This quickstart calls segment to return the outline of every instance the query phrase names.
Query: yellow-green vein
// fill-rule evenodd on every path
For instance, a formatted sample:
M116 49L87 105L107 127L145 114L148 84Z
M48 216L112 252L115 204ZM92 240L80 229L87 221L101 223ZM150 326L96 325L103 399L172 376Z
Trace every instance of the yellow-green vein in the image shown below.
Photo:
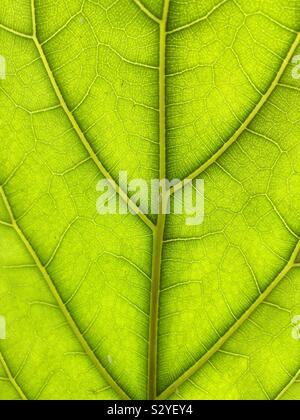
M152 277L150 315L149 344L148 398L152 400L157 398L157 371L158 365L157 361L158 329L159 306L160 292L161 264L165 224L166 217L164 209L165 197L160 193L159 202L159 212L157 224L157 229L154 234L153 242ZM170 0L165 0L162 21L160 25L160 65L159 86L160 108L160 179L163 180L166 176L166 42L167 32L166 34L168 20Z
M159 24L161 23L161 20L156 16L149 10L148 10L140 0L133 0L134 3L142 10L144 14L148 16L150 19Z
M33 40L37 49L42 62L50 82L60 104L81 142L91 158L98 168L101 174L109 181L116 192L128 205L133 212L138 215L145 224L153 231L156 227L153 223L142 211L128 196L124 190L118 185L110 174L100 161L98 157L80 127L76 119L68 107L66 103L49 64L41 43L39 41L36 29L36 21L34 0L32 0L32 10L33 32Z
M32 40L33 39L32 35L25 34L8 27L2 24L0 24L0 28L19 37Z
M292 45L277 74L266 93L261 99L245 121L234 134L213 156L187 177L189 179L194 179L200 176L204 172L220 158L240 137L244 132L250 125L255 118L266 103L278 85L297 48L300 42L300 33L298 33ZM180 182L170 190L172 194L181 189L183 185L182 182Z
M295 262L300 249L300 242L299 240L287 264L269 286L258 298L252 305L234 324L203 357L202 357L190 368L183 374L171 385L164 391L160 395L158 398L162 400L168 398L182 385L205 365L237 331L250 317L259 306L261 304L265 301L286 276L295 266Z
M2 353L0 351L0 361L3 366L5 372L9 380L19 396L20 396L21 400L28 400L28 399L24 392L21 388L19 384L17 382L9 368L4 358Z
M293 385L296 383L299 377L300 373L300 368L296 374L280 393L276 396L275 400L281 400L282 398L292 386Z
M47 270L42 263L38 255L34 249L18 224L14 215L12 208L3 188L4 187L0 187L0 195L1 195L6 208L11 219L12 227L14 228L40 272L51 292L58 306L66 320L67 323L84 351L95 366L103 378L122 399L129 399L129 397L114 380L100 362L81 332L75 321L69 311L66 305L63 301L58 291Z

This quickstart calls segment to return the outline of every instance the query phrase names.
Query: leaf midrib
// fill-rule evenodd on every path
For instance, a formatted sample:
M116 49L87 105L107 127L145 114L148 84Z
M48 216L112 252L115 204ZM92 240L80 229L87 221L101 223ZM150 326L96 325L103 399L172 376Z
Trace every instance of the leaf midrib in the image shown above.
M158 345L158 331L161 267L161 263L166 216L160 211L157 221L156 227L146 216L146 220L142 219L153 231L153 258L152 281L150 312L149 353L148 392L149 399L160 399L166 393L165 399L170 388L169 386L160 396L157 396L158 363L157 359ZM164 7L163 16L161 20L157 18L147 9L143 6L139 0L134 0L138 7L151 19L160 24L160 64L159 69L160 75L159 79L160 105L159 113L160 117L160 179L166 178L166 39L168 35L167 24L169 12L170 0L165 0ZM190 175L188 178L195 179L203 173L223 155L240 137L248 128L270 97L277 86L293 55L299 43L300 38L300 34L298 34L290 49L277 74L266 93L245 121L234 134L229 141L206 162ZM70 112L66 104L54 77L41 45L35 36L35 41L46 69L52 85L66 113L81 140L92 156L94 152L78 125L74 117ZM268 296L276 285L282 280L281 273L265 292L243 316L236 326L237 330L264 299L262 296ZM110 175L103 167L95 154L97 161L97 165L107 179L112 179ZM224 344L233 333L231 328L229 337L225 334L221 340L224 339L220 347ZM288 268L289 263L283 271L289 272L293 265ZM173 385L176 389L179 385L177 380ZM183 184L174 187L174 192ZM160 210L162 201L162 197L160 197ZM191 373L189 368L185 373ZM227 3L224 0L220 5ZM80 132L77 132L76 124ZM297 248L297 254L300 249Z
M275 279L268 288L234 326L221 339L204 357L188 370L160 395L156 398L157 366L157 336L161 267L161 256L165 225L165 216L160 213L156 226L136 208L137 212L141 218L154 232L153 272L154 273L153 291L151 299L155 301L154 305L153 316L156 334L151 338L151 326L150 330L150 338L149 355L155 356L156 364L150 368L155 370L155 375L149 375L149 389L153 388L154 394L148 393L154 398L163 399L168 397L193 374L197 372L227 341L231 336L249 317L254 311L269 295L293 267L298 267L295 260L300 250L300 241L297 245L290 260L283 270ZM68 108L52 72L41 44L38 40L36 32L34 0L31 0L34 32L33 36L20 33L2 25L0 27L16 35L33 40L37 48L51 83L64 110L77 134L103 175L112 182L114 187L118 188L114 180L102 165L80 128L75 118ZM167 30L166 29L170 0L165 0L164 15L162 20L153 15L150 11L143 6L141 10L151 19L160 24L161 29L161 42L163 36L164 42L160 44L160 61L164 63L162 73L162 66L160 65L160 159L160 172L161 176L166 173L166 103L165 80L166 54L165 56ZM189 178L194 179L204 172L224 154L227 150L241 135L245 131L268 100L277 86L293 55L300 41L300 32L296 38L276 77L267 92L243 124L225 145L207 161L191 174ZM22 236L27 240L18 225L13 221L14 228L18 227ZM133 0L137 6L141 6L141 1ZM123 197L130 205L130 200L127 196ZM181 187L177 185L172 192ZM162 51L164 51L164 57L162 61ZM117 191L121 196L123 191ZM118 389L122 394L124 390ZM58 298L61 299L57 291ZM110 376L110 380L114 381Z
M158 331L159 309L161 274L161 269L163 245L166 217L164 210L164 205L165 197L161 194L159 198L159 213L157 221L157 226L153 238L152 273L151 297L150 308L149 338L148 371L148 398L153 401L157 396L158 362ZM159 113L160 153L159 166L160 180L166 179L166 48L167 28L169 12L170 0L165 0L162 19L160 23L160 48L159 55L160 59L159 70Z

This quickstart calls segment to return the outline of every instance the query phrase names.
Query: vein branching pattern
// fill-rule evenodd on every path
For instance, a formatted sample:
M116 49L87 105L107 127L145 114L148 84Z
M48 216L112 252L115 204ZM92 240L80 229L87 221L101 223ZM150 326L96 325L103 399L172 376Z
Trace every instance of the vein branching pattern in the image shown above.
M300 399L300 341L295 339L296 321L300 315L300 94L299 78L295 78L295 57L300 56L300 9L299 0L254 1L240 0L68 0L2 0L0 15L0 54L7 74L0 81L0 314L7 323L6 339L0 341L0 400L103 399L242 399L267 400ZM180 179L166 194L179 192L186 178L205 181L205 220L200 226L187 226L184 215L164 214L164 194L159 197L159 215L145 214L118 181L119 172L126 171L130 179ZM98 181L108 179L116 195L131 209L128 214L100 215L96 210Z

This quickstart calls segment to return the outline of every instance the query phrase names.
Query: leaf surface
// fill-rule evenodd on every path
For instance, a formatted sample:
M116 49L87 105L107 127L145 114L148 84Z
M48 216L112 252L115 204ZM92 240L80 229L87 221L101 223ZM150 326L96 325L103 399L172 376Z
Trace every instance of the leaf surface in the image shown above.
M0 315L6 318L8 338L0 341L0 399L243 399L299 399L300 341L293 338L293 319L300 314L300 144L300 83L293 76L293 58L300 54L300 9L299 0L196 0L68 0L2 0L0 15L0 55L6 59L6 78L0 82ZM119 171L127 171L129 179L141 178L149 182L154 178L205 179L205 217L203 225L187 226L183 215L150 216L139 211L137 215L100 215L96 213L97 182L106 178L112 181L118 195L136 212L137 207L118 182Z

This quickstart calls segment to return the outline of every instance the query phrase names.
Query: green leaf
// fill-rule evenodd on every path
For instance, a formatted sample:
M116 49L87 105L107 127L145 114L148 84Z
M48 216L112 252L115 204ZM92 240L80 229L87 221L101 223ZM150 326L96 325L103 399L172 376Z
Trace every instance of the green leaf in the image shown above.
M6 62L6 77L0 80L0 314L6 321L6 339L0 341L0 399L228 399L300 399L300 341L295 338L300 307L300 143L300 83L295 74L294 57L300 54L300 9L299 0L200 0L100 0L96 1L2 0L0 12L0 54ZM205 217L203 225L187 226L183 215L144 215L117 182L120 171L128 171L129 179L198 178L205 179ZM96 209L98 180L109 178L117 192L138 215L98 215Z

